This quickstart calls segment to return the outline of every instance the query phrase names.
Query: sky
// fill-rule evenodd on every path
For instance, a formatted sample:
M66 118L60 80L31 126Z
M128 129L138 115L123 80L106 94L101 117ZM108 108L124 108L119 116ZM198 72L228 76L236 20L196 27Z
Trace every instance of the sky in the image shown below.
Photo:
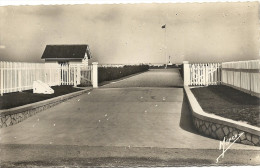
M260 42L259 37L260 33L259 18L260 15L258 2L246 2L238 3L230 2L228 3L210 3L152 4L112 4L92 5L88 4L84 5L52 5L30 6L0 6L0 61L42 62L41 57L46 45L51 44L88 44L93 57L91 61L96 61L102 64L128 64L151 63L165 63L170 55L172 63L181 63L182 61L199 62L217 62L259 59L259 54ZM166 30L160 27L166 23Z

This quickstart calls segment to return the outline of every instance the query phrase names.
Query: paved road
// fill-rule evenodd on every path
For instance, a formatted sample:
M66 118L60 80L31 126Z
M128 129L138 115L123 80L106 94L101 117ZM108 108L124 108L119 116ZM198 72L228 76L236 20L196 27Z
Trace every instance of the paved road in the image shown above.
M111 83L105 86L102 87L105 88L113 88L132 87L161 87L159 88L166 87L181 87L183 86L183 82L178 70L179 69L152 69L154 70L150 70L147 72L143 73L121 80L115 82L111 82Z
M62 164L68 158L78 164L97 165L107 165L109 158L116 159L111 165L119 165L122 163L132 165L176 165L186 163L190 158L190 163L204 164L212 164L221 152L218 149L219 141L199 135L193 127L191 123L191 118L187 103L183 96L183 88L171 87L168 77L175 77L175 86L179 86L182 82L176 70L165 70L166 75L162 75L162 70L155 70L127 78L123 80L106 85L98 89L93 90L88 93L72 99L31 117L24 121L16 125L1 129L1 146L2 152L6 154L0 158L3 163L16 162L16 166L25 164L26 163L34 165ZM259 162L259 148L255 147L238 144L234 144L231 148L230 155L226 154L221 163L255 164ZM151 82L158 86L160 82L163 87L151 87ZM22 156L16 153L21 150L25 151ZM51 148L55 148L57 153L53 154ZM55 161L49 163L50 157ZM240 162L236 162L237 158L241 158ZM161 154L167 151L169 155ZM148 83L142 79L149 79ZM152 158L157 161L153 163ZM176 156L176 152L181 154ZM135 87L140 85L144 87ZM102 160L102 157L107 158Z

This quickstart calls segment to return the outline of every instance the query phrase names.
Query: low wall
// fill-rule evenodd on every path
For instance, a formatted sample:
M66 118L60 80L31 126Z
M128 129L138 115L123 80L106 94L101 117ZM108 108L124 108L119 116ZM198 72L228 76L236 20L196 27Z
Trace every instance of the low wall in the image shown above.
M218 140L223 141L224 136L226 140L233 137L236 137L240 134L242 134L236 142L248 145L259 146L260 146L260 128L244 123L239 122L229 119L218 116L204 112L193 94L188 86L184 86L185 93L187 97L191 111L192 111L193 123L197 130L202 134L206 136L211 137Z
M84 90L83 90L60 96L49 99L42 101L26 105L9 109L4 110L0 110L0 128L7 127L18 123L28 118L29 117L34 115L38 113L54 106L58 104L67 100L85 93L91 89L86 89Z

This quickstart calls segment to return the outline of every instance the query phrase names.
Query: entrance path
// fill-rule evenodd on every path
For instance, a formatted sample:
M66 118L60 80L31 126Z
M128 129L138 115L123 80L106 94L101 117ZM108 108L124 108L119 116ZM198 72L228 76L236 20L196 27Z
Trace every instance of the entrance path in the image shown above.
M73 162L80 164L86 165L90 162L94 165L99 165L100 158L116 157L115 160L121 159L127 163L134 166L139 165L176 165L177 163L212 164L221 153L218 149L219 145L219 141L199 135L193 127L190 112L183 94L183 89L179 88L182 82L177 70L153 70L113 83L109 84L67 101L31 117L20 123L9 127L0 129L0 145L1 151L0 162L12 165L14 163L18 164L23 163L25 159L28 164L49 165L54 165L50 160L54 160L55 164L62 165L66 162L69 166ZM221 159L227 163L231 163L250 164L258 162L259 156L254 155L260 147L249 146L240 144L234 144L225 158L230 160ZM161 161L160 159L173 159L172 162ZM108 162L103 161L101 165L106 166ZM121 165L111 161L111 165ZM243 149L244 153L235 149ZM138 159L141 159L142 163L138 164ZM91 160L92 156L98 159ZM147 158L153 158L150 162ZM253 150L256 152L251 152L247 150ZM80 158L84 160L76 160Z
M181 87L183 86L183 82L178 69L153 69L143 73L139 74L126 79L120 80L116 82L112 82L109 84L102 87L104 88L113 88L132 87Z
M170 87L171 83L180 85L182 81L175 69L171 70L152 70L123 80L116 83L109 84L99 89L96 89L88 93L72 99L31 117L24 121L16 125L1 129L1 143L8 144L43 144L76 145L101 146L116 146L149 147L176 148L218 149L219 141L199 135L193 127L189 110L186 102L183 97L183 89ZM256 149L255 147L237 144L231 148ZM132 83L135 86L141 85L145 87L130 87ZM168 86L166 87L147 87L153 85L158 86ZM115 86L119 88L110 88Z

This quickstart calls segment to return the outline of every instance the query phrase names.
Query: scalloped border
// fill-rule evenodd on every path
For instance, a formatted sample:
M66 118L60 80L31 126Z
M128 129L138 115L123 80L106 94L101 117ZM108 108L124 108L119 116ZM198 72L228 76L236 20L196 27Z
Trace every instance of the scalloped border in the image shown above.
M260 146L260 128L258 127L236 121L222 117L204 112L193 94L188 86L184 86L184 90L188 100L191 111L192 111L193 121L197 119L198 119L205 122L210 123L216 124L235 129L240 130L238 131L248 133L252 134L250 136L258 137L259 141L257 146ZM201 133L204 135L209 136L216 139L216 138L217 136L214 137L208 134L208 135L204 132L198 128L196 127L199 131ZM222 140L224 140L220 138L217 138L217 139ZM195 122L194 125L196 126ZM239 142L242 143L244 142Z
M9 109L1 110L0 111L0 128L11 126L21 122L30 117L40 112L52 107L65 101L72 98L83 94L91 90L93 90L93 88L88 88L83 90L82 90L64 95L63 95L49 99L38 102L33 103L17 107ZM12 121L8 122L8 124L6 124L6 123L8 119Z

